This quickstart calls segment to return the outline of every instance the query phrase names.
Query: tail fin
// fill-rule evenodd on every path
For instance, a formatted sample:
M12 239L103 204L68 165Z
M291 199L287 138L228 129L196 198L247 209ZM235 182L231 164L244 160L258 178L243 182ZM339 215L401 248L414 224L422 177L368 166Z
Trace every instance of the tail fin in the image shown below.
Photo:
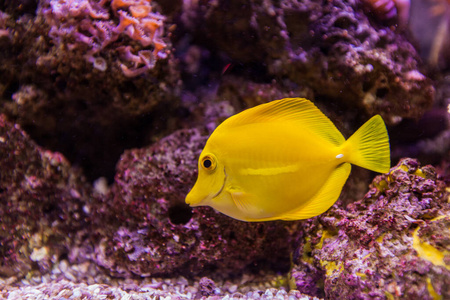
M349 155L347 161L353 164L376 172L385 173L389 172L390 166L390 153L389 138L386 127L383 120L380 115L376 115L369 120L358 129L343 145Z

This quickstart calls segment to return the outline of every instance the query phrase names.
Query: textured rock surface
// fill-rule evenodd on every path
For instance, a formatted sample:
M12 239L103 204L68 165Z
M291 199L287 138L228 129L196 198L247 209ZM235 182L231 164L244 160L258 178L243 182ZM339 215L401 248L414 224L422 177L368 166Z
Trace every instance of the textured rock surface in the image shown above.
M193 31L200 42L225 52L235 64L243 63L260 65L260 72L267 72L263 78L288 78L298 84L305 84L313 90L317 96L336 100L362 108L369 114L379 113L390 123L396 123L404 117L418 117L431 105L434 95L434 90L430 81L419 71L420 59L415 49L403 35L386 26L374 25L364 13L361 2L336 0L324 3L313 1L294 1L222 1L192 2L185 5L182 17L185 26Z
M337 205L321 216L307 221L304 225L304 236L299 245L297 262L292 271L292 277L297 288L303 292L332 299L343 297L347 299L386 298L391 297L405 299L431 299L438 295L444 299L450 297L448 287L450 283L450 218L449 191L445 192L445 184L437 178L434 168L430 166L421 167L416 160L404 159L386 175L376 176L369 191L363 199L347 206L345 210Z
M52 269L52 264L67 254L71 245L77 239L77 235L87 223L87 216L83 209L84 204L88 201L90 194L90 187L84 180L79 171L72 169L67 161L61 154L48 151L37 146L19 127L6 121L4 115L0 115L0 234L0 276L15 276L20 277L32 272L44 273Z
M420 61L415 49L402 34L367 17L359 1L331 0L324 5L313 1L176 1L102 1L84 0L73 3L68 1L43 0L37 1L9 1L0 6L5 12L0 14L0 89L1 111L17 122L40 144L63 153L72 163L82 166L90 180L106 175L112 181L115 163L124 149L143 146L179 128L185 118L196 119L190 113L192 108L180 107L180 87L195 92L194 98L201 98L197 89L210 89L219 84L218 96L240 100L231 104L238 109L290 94L320 101L331 110L352 112L350 120L360 116L362 123L370 114L381 113L388 123L394 124L406 117L419 117L431 104L434 92L429 80L421 74ZM261 86L260 100L242 96L240 89L229 89L228 75L236 76L244 87ZM142 17L143 12L151 12L150 17ZM127 77L130 72L139 76Z

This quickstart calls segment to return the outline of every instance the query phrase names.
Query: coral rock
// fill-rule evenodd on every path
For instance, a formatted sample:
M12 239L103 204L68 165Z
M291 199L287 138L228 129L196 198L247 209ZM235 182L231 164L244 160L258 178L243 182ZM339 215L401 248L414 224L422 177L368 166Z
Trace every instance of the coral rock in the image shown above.
M150 128L159 127L159 134L167 124L154 124L162 121L157 112L163 105L165 113L177 107L177 98L180 85L176 61L170 51L171 46L167 36L165 17L159 13L157 5L149 1L121 1L127 4L117 5L113 10L110 1L85 1L41 0L34 14L19 17L0 12L0 111L19 124L36 141L47 148L63 153L73 164L82 166L87 177L93 181L103 175L112 180L115 164L125 148L137 146L135 140L141 143ZM129 25L121 24L121 16L133 20ZM141 11L148 11L148 15L144 17ZM12 7L13 1L8 1Z
M44 150L38 146L16 125L10 123L6 120L4 115L0 115L0 216L1 220L0 233L0 276L15 276L19 277L25 275L30 271L39 271L44 273L50 270L53 263L62 256L67 255L69 249L76 239L76 235L87 223L87 214L82 210L90 194L90 189L78 171L73 169L67 161L61 154Z
M390 123L396 123L406 117L419 117L433 103L434 91L430 81L420 71L420 57L406 37L387 26L371 23L364 11L360 1L350 1L334 0L323 4L316 1L228 1L190 2L186 4L181 18L187 28L193 30L205 44L212 44L225 53L236 63L261 64L275 78L290 78L293 82L312 88L318 96L334 99L341 99L349 104L364 108L368 114L380 113Z
M450 250L449 237L450 207L444 183L437 178L434 168L430 166L421 167L417 161L412 159L404 159L387 174L376 177L364 199L348 205L346 211L335 206L323 215L307 221L303 239L299 248L297 264L292 271L292 277L300 291L330 298L363 299L374 298L429 299L439 297L443 299L450 297L448 286L450 282Z

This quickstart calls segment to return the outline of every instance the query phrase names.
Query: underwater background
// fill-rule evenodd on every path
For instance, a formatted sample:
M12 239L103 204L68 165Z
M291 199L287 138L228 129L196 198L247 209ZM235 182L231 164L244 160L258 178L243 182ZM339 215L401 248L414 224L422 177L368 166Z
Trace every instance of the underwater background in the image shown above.
M450 4L448 0L332 0L326 1L262 0L2 0L0 10L0 299L420 299L450 299ZM208 207L189 208L184 199L197 178L197 159L211 133L223 120L247 108L285 97L310 98L347 138L374 114L380 114L388 126L391 148L391 172L380 175L355 166L338 200L326 213L307 220L246 223L232 219Z

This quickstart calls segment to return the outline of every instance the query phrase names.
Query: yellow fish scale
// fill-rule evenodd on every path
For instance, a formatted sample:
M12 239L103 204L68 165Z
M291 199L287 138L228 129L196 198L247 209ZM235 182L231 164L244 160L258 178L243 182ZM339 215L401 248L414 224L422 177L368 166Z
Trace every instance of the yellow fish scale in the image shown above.
M267 103L244 111L225 120L213 133L207 142L199 158L199 173L196 183L186 198L186 202L192 206L208 205L231 217L244 221L293 220L313 217L326 211L337 199L351 169L350 163L379 172L388 172L390 164L389 140L384 123L380 116L375 116L366 123L346 141L329 119L308 100L299 98L288 98Z

